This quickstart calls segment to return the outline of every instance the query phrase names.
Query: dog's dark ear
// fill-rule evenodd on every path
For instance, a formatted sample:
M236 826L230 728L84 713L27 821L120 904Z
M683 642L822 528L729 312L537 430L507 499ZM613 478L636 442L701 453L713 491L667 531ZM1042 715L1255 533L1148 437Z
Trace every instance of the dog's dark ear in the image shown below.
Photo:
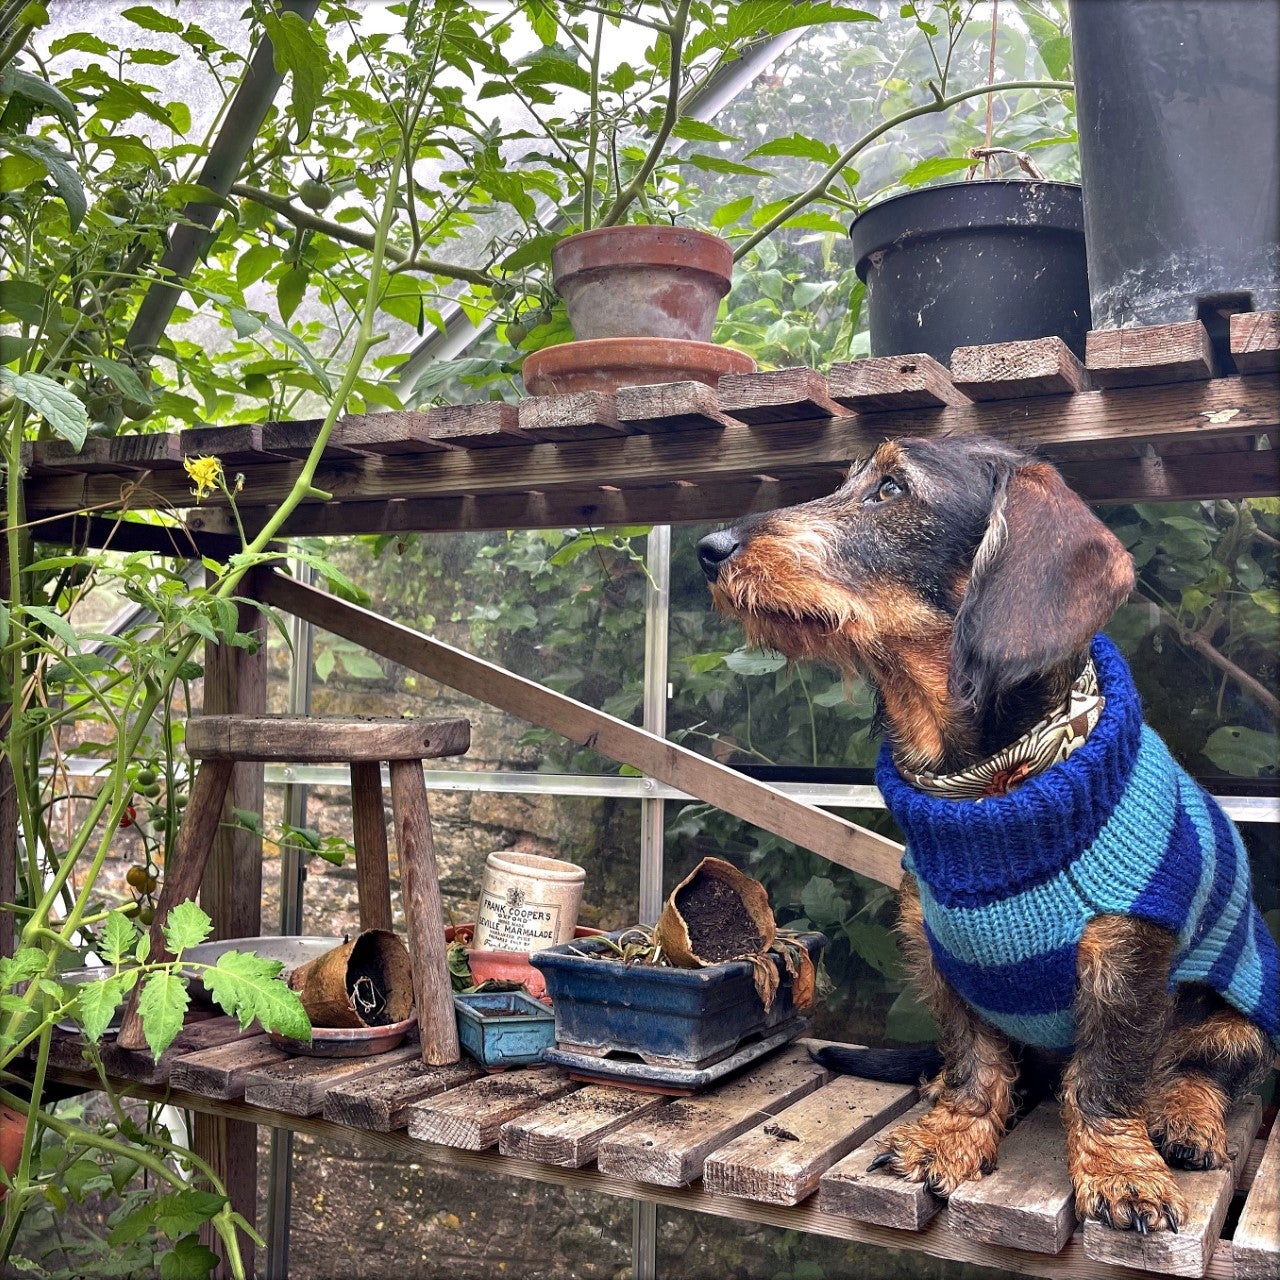
M990 525L976 556L971 576L956 618L952 654L952 687L979 706L1086 649L1091 639L1129 595L1134 583L1132 559L1119 541L1047 463L1031 462L1007 471L997 483Z

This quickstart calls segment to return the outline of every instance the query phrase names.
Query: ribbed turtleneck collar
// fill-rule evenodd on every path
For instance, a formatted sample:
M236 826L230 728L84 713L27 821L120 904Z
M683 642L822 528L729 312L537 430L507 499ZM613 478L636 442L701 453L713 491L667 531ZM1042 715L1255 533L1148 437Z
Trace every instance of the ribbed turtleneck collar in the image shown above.
M1095 840L1127 785L1140 742L1142 719L1141 705L1126 662L1110 639L1098 634L1090 646L1106 707L1087 741L1066 760L1033 777L1011 794L974 801L931 796L910 786L899 774L887 744L881 750L875 776L888 808L907 838L907 868L924 881L939 901L956 906L975 905L1022 891L1057 875Z

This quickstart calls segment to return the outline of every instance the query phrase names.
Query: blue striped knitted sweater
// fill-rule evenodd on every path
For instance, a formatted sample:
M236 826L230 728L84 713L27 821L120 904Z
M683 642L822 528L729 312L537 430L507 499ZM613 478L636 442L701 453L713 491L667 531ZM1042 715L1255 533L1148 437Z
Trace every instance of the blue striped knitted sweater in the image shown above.
M1073 1043L1077 945L1089 920L1104 913L1139 917L1178 935L1171 983L1205 983L1262 1027L1280 1049L1280 962L1276 945L1252 900L1248 860L1238 833L1215 801L1178 766L1161 740L1143 721L1139 699L1123 657L1105 636L1097 636L1091 647L1106 707L1084 746L1008 795L973 801L930 796L904 783L886 746L877 765L877 782L908 843L903 865L918 880L927 935L939 970L980 1016L1016 1040L1046 1049L1067 1050Z

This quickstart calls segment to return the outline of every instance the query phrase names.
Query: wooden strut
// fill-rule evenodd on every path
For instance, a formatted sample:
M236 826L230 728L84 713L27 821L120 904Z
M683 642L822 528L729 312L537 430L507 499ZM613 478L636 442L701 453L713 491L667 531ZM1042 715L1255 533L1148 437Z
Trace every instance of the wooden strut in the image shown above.
M756 826L794 842L842 866L889 886L896 886L901 879L900 844L793 798L676 744L439 641L298 582L276 571L259 577L258 588L262 601L291 613L392 661L626 764Z

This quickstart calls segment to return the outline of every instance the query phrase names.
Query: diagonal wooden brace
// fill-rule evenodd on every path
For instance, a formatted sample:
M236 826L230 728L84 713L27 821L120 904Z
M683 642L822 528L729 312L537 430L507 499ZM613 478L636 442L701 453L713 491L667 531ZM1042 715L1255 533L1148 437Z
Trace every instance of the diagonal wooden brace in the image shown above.
M797 800L674 743L369 611L304 585L278 572L263 573L257 581L261 599L417 672L635 768L765 830L792 841L830 860L884 884L896 886L901 879L900 844Z

